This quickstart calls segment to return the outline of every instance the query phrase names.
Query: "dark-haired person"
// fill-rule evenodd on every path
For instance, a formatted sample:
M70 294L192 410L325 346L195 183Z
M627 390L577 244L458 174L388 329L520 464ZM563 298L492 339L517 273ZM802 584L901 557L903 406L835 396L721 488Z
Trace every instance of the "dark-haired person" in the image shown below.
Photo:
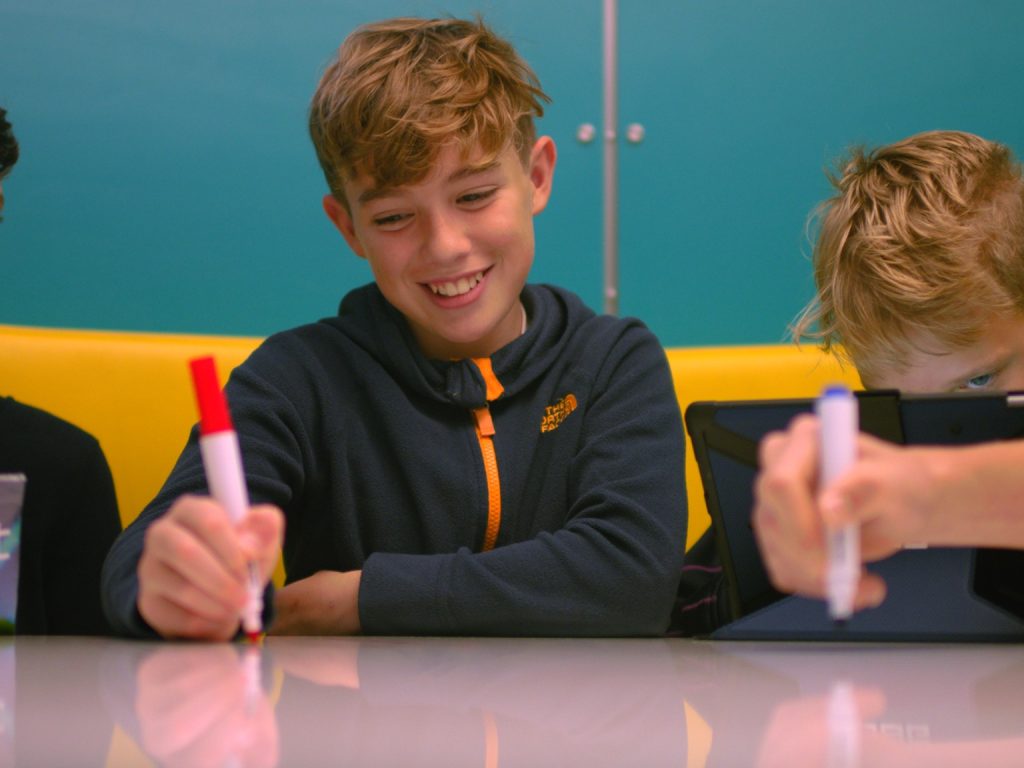
M99 582L103 559L121 527L110 468L95 437L43 410L20 403L9 397L0 397L0 474L24 474L27 480L22 508L20 555L15 630L16 634L109 634L109 627L101 610ZM1 184L19 158L19 148L5 110L0 107L0 211L5 203Z

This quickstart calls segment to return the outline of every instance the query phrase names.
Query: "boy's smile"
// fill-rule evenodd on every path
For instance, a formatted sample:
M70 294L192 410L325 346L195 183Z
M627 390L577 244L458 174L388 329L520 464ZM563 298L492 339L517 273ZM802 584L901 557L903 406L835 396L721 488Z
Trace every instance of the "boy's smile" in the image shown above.
M345 182L346 206L329 194L324 200L325 210L356 254L368 260L381 292L407 319L423 351L432 358L447 359L488 356L521 334L524 314L519 299L534 256L533 216L543 210L549 198L556 156L553 140L542 136L532 148L527 168L513 149L508 148L486 166L473 165L478 153L463 159L454 143L441 149L434 171L424 181L394 188L378 188L366 174Z
M485 272L481 271L467 278L459 278L458 281L451 280L438 283L430 283L428 286L434 294L447 297L458 297L465 296L479 285L483 279Z

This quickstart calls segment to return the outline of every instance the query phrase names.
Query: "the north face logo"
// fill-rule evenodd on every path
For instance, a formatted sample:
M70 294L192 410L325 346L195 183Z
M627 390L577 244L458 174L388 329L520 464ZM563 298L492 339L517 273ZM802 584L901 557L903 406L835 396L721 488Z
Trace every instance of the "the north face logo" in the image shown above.
M555 430L577 407L577 402L576 398L573 394L569 394L553 405L547 406L540 427L541 432L549 432Z

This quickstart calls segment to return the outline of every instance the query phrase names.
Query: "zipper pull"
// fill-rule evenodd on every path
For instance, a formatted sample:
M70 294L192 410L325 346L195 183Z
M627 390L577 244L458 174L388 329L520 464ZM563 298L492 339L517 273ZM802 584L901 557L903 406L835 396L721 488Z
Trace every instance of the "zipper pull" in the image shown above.
M491 437L495 434L495 430L489 407L485 406L473 410L473 414L475 419L478 433L482 436Z

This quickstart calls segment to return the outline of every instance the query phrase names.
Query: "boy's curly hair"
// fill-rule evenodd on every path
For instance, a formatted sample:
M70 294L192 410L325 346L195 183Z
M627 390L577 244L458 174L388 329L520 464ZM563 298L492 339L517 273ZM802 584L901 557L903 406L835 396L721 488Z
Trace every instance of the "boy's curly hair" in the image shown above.
M817 340L825 350L834 349L855 365L866 385L882 371L903 371L908 353L917 350L934 354L965 347L977 341L985 324L995 315L1024 313L1024 186L1020 166L1008 147L965 132L931 131L871 151L855 148L829 178L838 193L816 209L818 232L812 258L817 295L792 324L793 338ZM922 349L921 343L939 348Z
M443 146L455 141L465 153L479 148L481 165L489 163L510 145L526 163L534 138L534 117L541 117L546 97L534 73L508 42L499 37L480 20L398 18L362 26L343 42L335 59L328 66L314 94L309 113L309 131L331 193L345 205L343 182L365 172L384 188L417 182L427 176Z

